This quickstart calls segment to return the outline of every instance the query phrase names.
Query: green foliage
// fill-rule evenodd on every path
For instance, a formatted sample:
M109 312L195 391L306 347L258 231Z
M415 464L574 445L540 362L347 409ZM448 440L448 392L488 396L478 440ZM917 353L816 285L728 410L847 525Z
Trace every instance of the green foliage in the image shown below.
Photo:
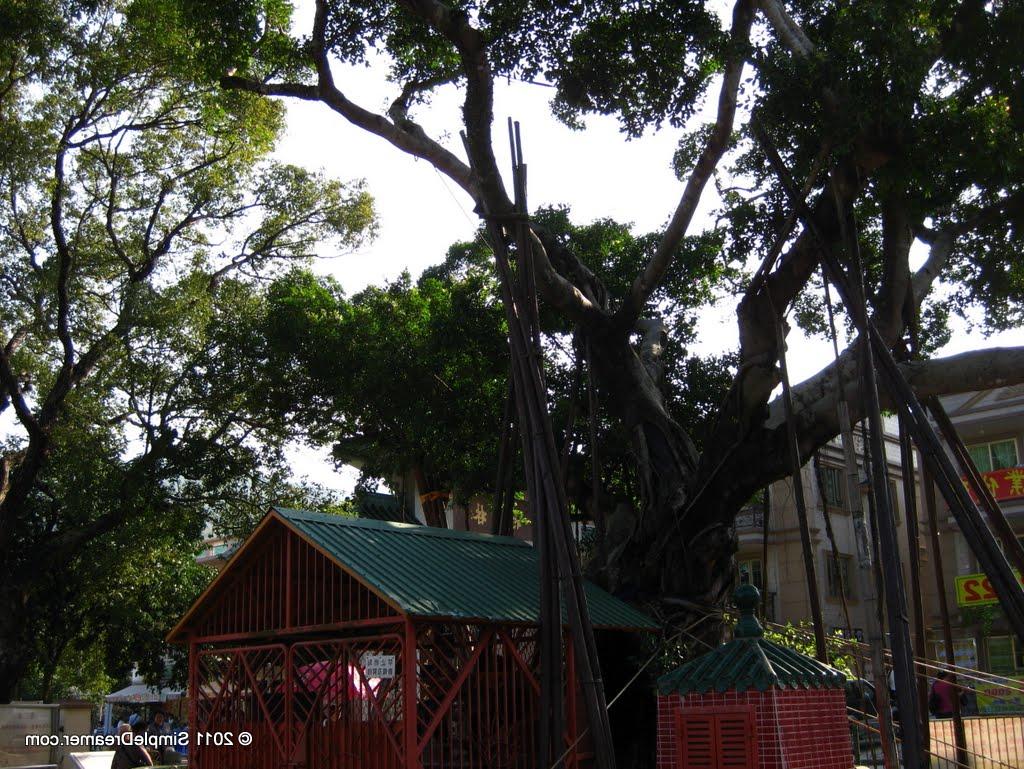
M159 3L100 2L3 6L16 36L0 45L6 79L0 88L0 268L5 286L0 296L3 371L0 410L14 417L2 440L3 483L0 489L0 613L0 697L9 696L12 676L29 663L53 691L122 675L135 662L154 677L163 674L163 636L209 578L193 561L197 541L210 521L225 530L245 531L270 502L292 497L326 508L338 504L317 489L292 486L280 447L286 433L253 419L262 408L254 373L228 354L263 302L263 283L322 252L336 253L356 247L374 234L373 204L361 182L347 184L266 159L283 125L280 105L198 83L183 58L168 55L185 45ZM71 659L102 660L106 663L73 681L64 674Z
M414 284L408 275L382 287L371 287L348 299L331 280L319 279L307 272L292 272L270 287L265 314L259 321L262 337L251 364L265 366L266 399L286 425L310 442L333 445L336 459L359 464L365 475L392 480L417 467L442 488L469 494L492 482L497 441L495 432L503 406L508 368L503 312L494 300L492 280L480 272L453 282L426 275Z
M639 136L647 126L665 121L680 127L690 115L711 74L719 70L725 45L717 17L696 1L651 3L567 0L560 2L506 2L459 0L444 5L478 22L490 46L492 69L497 76L533 80L540 78L555 86L554 112L569 125L579 126L587 113L618 115L626 131ZM300 58L304 40L287 36L292 5L280 0L230 0L213 4L199 0L178 0L173 14L199 41L199 54L213 77L235 69L239 74L264 79L269 75L301 77ZM363 3L328 2L326 34L328 52L343 63L364 64L382 50L391 58L391 79L397 83L456 81L460 76L458 57L446 40L414 20L401 4L376 1Z
M765 629L764 637L768 640L796 651L809 657L815 657L816 650L813 632L810 621L802 621L797 624L773 625ZM853 654L848 642L843 638L835 636L826 636L826 648L830 665L841 671L849 678L857 678Z
M232 359L242 370L259 371L252 383L271 411L268 417L312 444L333 446L336 460L357 463L365 476L393 481L418 468L435 488L453 490L459 500L493 490L501 418L508 386L508 353L504 315L497 293L489 246L482 234L472 241L452 245L444 262L425 271L415 283L407 274L394 282L346 297L334 282L297 270L271 285L265 311L241 322ZM716 235L688 240L666 284L651 300L673 329L664 355L669 362L668 402L674 416L691 426L700 440L731 380L731 356L701 358L687 353L685 345L694 338L699 307L713 300L725 275L732 274L715 262ZM625 293L631 276L648 257L656 241L655 235L636 236L627 225L604 219L585 225L571 224L568 208L540 210L537 219L600 276L611 292ZM574 342L564 321L546 308L542 312L546 369L556 430L563 438L572 409L576 409L574 450L570 457L570 490L581 510L586 508L589 439L584 420L587 393L579 385ZM598 421L607 488L615 498L637 502L628 437L602 412Z
M872 174L871 186L856 204L869 299L877 306L896 299L882 295L884 264L882 229L887 206L900 209L914 235L947 230L959 233L942 279L951 290L926 300L921 310L921 344L925 354L948 342L950 313L972 321L980 313L984 330L1012 329L1024 322L1024 276L1018 256L1023 242L1020 181L1024 176L1024 97L1019 78L1019 50L1024 41L1019 4L1012 3L876 2L795 2L787 5L819 49L808 61L789 55L772 36L756 52L758 116L799 181L805 178L823 140L831 143L834 163L849 158ZM746 134L731 172L735 183L752 192L726 194L722 215L728 227L727 248L738 256L766 253L790 207L759 150ZM804 330L823 335L820 290L811 286L796 318ZM822 107L824 88L834 97L830 113Z
M966 627L975 626L979 629L982 637L986 637L991 634L993 623L999 618L1003 616L1002 611L999 606L992 605L988 606L960 607L960 614L961 624Z

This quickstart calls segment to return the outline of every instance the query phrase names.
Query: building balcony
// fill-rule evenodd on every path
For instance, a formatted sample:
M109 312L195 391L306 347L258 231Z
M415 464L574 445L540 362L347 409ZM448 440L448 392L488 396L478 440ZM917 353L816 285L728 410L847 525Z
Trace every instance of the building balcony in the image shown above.
M760 506L747 506L742 509L736 518L736 530L753 530L762 531L764 523L764 509Z

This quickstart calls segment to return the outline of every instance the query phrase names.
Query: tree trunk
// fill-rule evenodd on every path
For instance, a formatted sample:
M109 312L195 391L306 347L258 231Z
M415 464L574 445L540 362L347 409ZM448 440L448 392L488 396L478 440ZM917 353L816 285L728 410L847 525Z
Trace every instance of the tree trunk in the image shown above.
M0 703L9 703L15 696L19 682L23 679L31 660L31 651L33 647L28 629L24 594L9 582L0 592Z
M632 345L627 334L591 334L593 363L604 402L615 417L620 418L631 436L642 497L641 510L622 507L609 513L605 546L591 564L591 575L616 594L629 600L666 602L684 625L722 606L733 583L733 558L736 548L734 521L736 513L762 484L760 472L735 479L730 495L710 495L698 509L686 511L694 492L699 458L690 438L666 410L661 388L658 356L663 335L660 322L648 322L639 349ZM709 620L701 624L697 636L714 645L720 639L721 625Z

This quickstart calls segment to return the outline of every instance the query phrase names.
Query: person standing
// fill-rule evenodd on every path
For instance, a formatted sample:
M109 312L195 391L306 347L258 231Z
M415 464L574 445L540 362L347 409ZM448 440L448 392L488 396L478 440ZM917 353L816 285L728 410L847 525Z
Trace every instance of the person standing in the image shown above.
M153 719L150 723L147 729L147 735L159 737L170 734L170 729L165 720L165 715L163 711L158 710L153 713Z
M929 711L935 718L952 718L955 707L956 689L951 680L951 674L947 671L940 671L933 682L929 699Z
M153 762L148 752L140 745L119 741L112 760L111 769L134 769L141 766L153 766ZM143 736L146 730L146 723L138 719L134 725L122 727L118 737L130 734L137 739Z

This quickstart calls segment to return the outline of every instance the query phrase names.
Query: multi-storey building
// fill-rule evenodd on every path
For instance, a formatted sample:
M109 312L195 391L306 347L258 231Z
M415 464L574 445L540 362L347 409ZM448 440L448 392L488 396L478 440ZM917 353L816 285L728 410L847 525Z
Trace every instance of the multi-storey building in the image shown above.
M964 665L1008 676L1024 677L1024 645L1011 632L991 588L943 499L939 496L937 502L939 538L942 544L944 579L957 659ZM1024 386L1013 386L946 397L942 401L956 429L1018 538L1024 543ZM929 629L936 655L943 652L937 596L933 588L925 593Z
M819 450L817 463L809 462L802 468L801 475L807 509L816 580L826 632L841 634L849 626L857 638L864 640L869 606L857 576L857 543L854 516L847 495L847 475L841 441L837 438ZM736 520L739 545L737 560L740 577L767 591L766 612L768 619L780 623L809 621L811 612L793 483L790 478L775 482L769 490L767 549L764 545L764 500L751 502ZM899 530L899 542L903 561L909 557L904 519L906 507L902 487L902 470L894 420L886 420L886 449L890 489ZM858 431L854 437L860 478L864 479L863 440ZM866 483L860 483L861 504L866 519L868 507Z
M827 632L841 631L847 624L843 603L844 595L854 635L863 637L870 605L856 576L857 550L853 516L848 512L846 474L841 442L837 438L819 452L820 473L809 463L802 469L817 582ZM989 585L942 495L936 492L936 507L944 586L950 612L955 658L964 666L1024 680L1024 645L1013 635ZM1018 538L1024 543L1024 385L946 397L942 404ZM737 560L740 576L767 590L767 618L781 623L809 621L811 614L792 482L788 479L774 483L769 493L768 548L764 548L764 505L755 501L744 510L737 522L739 545ZM913 552L908 543L903 477L895 420L886 420L886 446L891 495L894 500L902 565L909 596L909 558L915 557L921 569L921 596L929 657L945 660L932 539L919 472L915 473L919 545ZM855 434L859 476L864 481L863 440ZM826 524L831 524L838 558L834 558ZM979 707L986 707L986 695L979 689ZM861 484L861 495L867 495L866 483Z

